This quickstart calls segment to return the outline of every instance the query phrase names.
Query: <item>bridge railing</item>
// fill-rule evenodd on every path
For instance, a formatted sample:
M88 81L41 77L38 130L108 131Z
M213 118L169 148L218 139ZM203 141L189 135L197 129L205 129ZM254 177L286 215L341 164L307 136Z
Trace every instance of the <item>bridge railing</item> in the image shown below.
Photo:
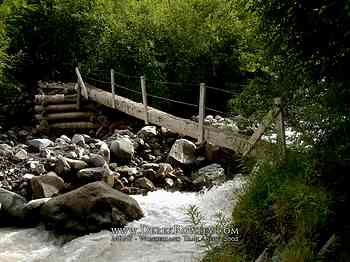
M115 80L115 72L112 68L110 72L110 81L102 81L95 79L93 80L103 82L110 85L110 92L104 91L84 82L83 78L78 68L75 68L78 83L77 88L78 94L77 107L82 95L86 99L92 100L104 105L118 110L142 120L147 124L153 124L166 127L172 131L184 135L197 139L199 143L208 142L231 149L245 156L251 155L268 154L269 150L259 150L258 144L264 144L265 149L269 146L260 139L268 127L275 123L277 131L279 154L281 160L285 159L285 138L282 103L280 98L274 99L274 106L268 114L264 118L258 129L250 137L240 134L232 129L222 128L217 128L205 125L204 123L206 107L206 93L207 89L225 92L232 95L238 94L227 90L207 86L204 82L199 84L199 100L197 105L162 97L147 93L147 82L145 76L140 76L140 92L118 84ZM149 97L155 97L163 100L180 104L188 104L192 106L198 107L198 122L178 117L172 115L149 106L148 101ZM116 94L116 87L135 92L142 95L142 104ZM219 114L224 112L217 111Z

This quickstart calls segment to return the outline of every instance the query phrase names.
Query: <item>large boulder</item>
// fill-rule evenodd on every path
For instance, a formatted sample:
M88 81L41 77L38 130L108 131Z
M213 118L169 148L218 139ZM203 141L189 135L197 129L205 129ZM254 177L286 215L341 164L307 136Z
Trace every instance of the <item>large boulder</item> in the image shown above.
M81 234L99 231L103 229L109 229L113 227L120 227L124 226L129 222L143 217L143 213L136 200L121 192L112 188L103 182L94 182L54 198L45 203L41 209L41 217L45 224L47 229L53 229L65 233L70 233Z
M177 140L176 140L171 149L169 153L169 160L178 163L186 165L187 164L192 164L195 162L196 158L195 151L196 153L196 145L190 141L189 141L185 139L179 139Z
M112 154L114 154L115 157L120 160L127 160L127 161L131 160L134 154L135 150L134 151L134 146L132 142L129 138L123 137L119 137L121 138L118 138L111 143L110 150Z
M44 198L52 197L58 194L64 190L65 189L64 180L56 175L45 175L41 176L36 176L31 179L32 195L33 199Z
M0 226L2 226L23 225L24 221L25 221L24 208L26 201L23 197L13 192L0 188Z

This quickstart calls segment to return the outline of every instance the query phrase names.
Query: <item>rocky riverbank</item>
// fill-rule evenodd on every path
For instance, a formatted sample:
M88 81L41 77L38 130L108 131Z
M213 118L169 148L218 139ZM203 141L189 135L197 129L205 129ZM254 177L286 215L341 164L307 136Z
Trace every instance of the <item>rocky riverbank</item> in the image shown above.
M141 218L144 214L135 200L127 194L142 194L159 189L186 191L198 191L205 187L221 183L226 180L225 169L231 172L237 165L232 159L232 152L226 153L221 149L208 145L198 145L186 139L181 138L165 129L147 126L135 133L128 130L116 130L114 134L104 139L97 139L85 134L76 134L71 137L63 135L57 138L40 137L35 139L27 130L10 130L0 134L0 156L1 160L0 173L0 225L9 225L32 226L43 222L47 228L63 232L82 234L110 228L123 226L130 221ZM217 159L222 163L215 163Z

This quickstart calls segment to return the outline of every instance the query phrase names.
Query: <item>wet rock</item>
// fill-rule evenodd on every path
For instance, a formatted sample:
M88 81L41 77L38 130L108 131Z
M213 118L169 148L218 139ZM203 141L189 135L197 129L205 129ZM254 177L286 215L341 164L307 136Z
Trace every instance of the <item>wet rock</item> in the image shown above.
M140 195L138 194L142 195L141 194L143 195L147 193L147 190L145 189L143 189L135 187L125 187L121 189L122 192L126 194L135 195Z
M46 175L33 177L31 180L31 184L32 192L33 199L44 198L52 197L58 194L65 189L64 180L61 178L55 175L50 174L52 175Z
M93 232L97 232L103 229L109 229L112 227L121 227L134 220L143 217L143 213L136 200L119 191L112 188L103 182L91 183L67 193L56 197L45 203L41 209L41 217L42 217L47 229L53 229L62 232L81 234Z
M134 147L132 142L129 138L121 137L113 141L110 148L111 153L119 160L125 160L130 161L132 158L134 154Z
M0 188L0 226L19 225L24 225L24 207L26 203L26 199L21 196L17 194L7 190Z
M90 166L95 167L101 167L105 165L106 163L106 162L103 156L102 156L98 154L90 154L89 157L88 162Z
M195 144L185 139L178 139L180 140L176 140L171 149L169 154L169 158L170 162L171 160L181 164L191 164L195 162L196 158L195 154L196 150L196 148Z
M35 150L37 152L39 152L41 148L46 148L50 146L53 146L54 144L55 143L50 140L45 138L41 139L33 139L28 142L29 146Z
M160 180L161 176L159 176L159 174L155 171L152 169L147 169L142 171L142 175L152 181L155 182L159 180Z
M83 184L91 183L92 182L99 181L103 180L104 177L110 175L110 171L107 165L102 167L98 167L82 169L83 170L78 171L77 176L80 182Z
M85 146L85 140L84 136L79 134L75 134L72 138L71 142L76 145L83 146Z
M172 180L174 179L169 178L165 178L165 181L164 181L166 188L173 188L175 184L176 183Z
M143 189L147 189L149 191L155 191L156 189L156 188L153 183L153 182L149 180L149 179L145 177L141 177L141 178L136 179L134 183L136 187L142 188Z
M203 186L210 187L213 185L215 185L223 183L225 179L225 170L218 164L212 164L210 165L202 168L198 170L198 172L192 174L193 184L198 188L202 188Z

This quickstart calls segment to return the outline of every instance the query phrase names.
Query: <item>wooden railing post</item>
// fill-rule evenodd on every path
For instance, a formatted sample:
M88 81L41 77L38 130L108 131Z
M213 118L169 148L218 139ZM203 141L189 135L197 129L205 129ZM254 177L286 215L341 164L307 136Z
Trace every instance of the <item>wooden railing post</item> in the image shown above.
M114 109L116 108L115 99L115 82L114 71L115 70L111 69L111 82L112 98L112 104Z
M79 85L80 85L83 90L83 94L84 98L88 100L88 94L87 89L81 75L78 67L75 68L75 69L77 76Z
M77 96L76 107L77 111L79 111L81 107L81 87L78 82L77 84L76 82L75 89L77 92Z
M284 114L283 106L281 98L276 98L275 97L274 102L275 107L280 108L279 113L276 117L275 119L275 123L277 135L278 157L281 164L285 163L286 159L286 140L285 135Z
M205 109L206 91L206 87L204 83L201 83L200 85L200 89L199 108L199 113L198 132L199 132L198 141L199 143L203 143L204 141L204 125Z
M144 118L145 124L147 125L149 124L148 117L148 111L147 96L146 85L146 81L144 76L141 76L140 79L141 82L142 96L144 108L145 117Z

